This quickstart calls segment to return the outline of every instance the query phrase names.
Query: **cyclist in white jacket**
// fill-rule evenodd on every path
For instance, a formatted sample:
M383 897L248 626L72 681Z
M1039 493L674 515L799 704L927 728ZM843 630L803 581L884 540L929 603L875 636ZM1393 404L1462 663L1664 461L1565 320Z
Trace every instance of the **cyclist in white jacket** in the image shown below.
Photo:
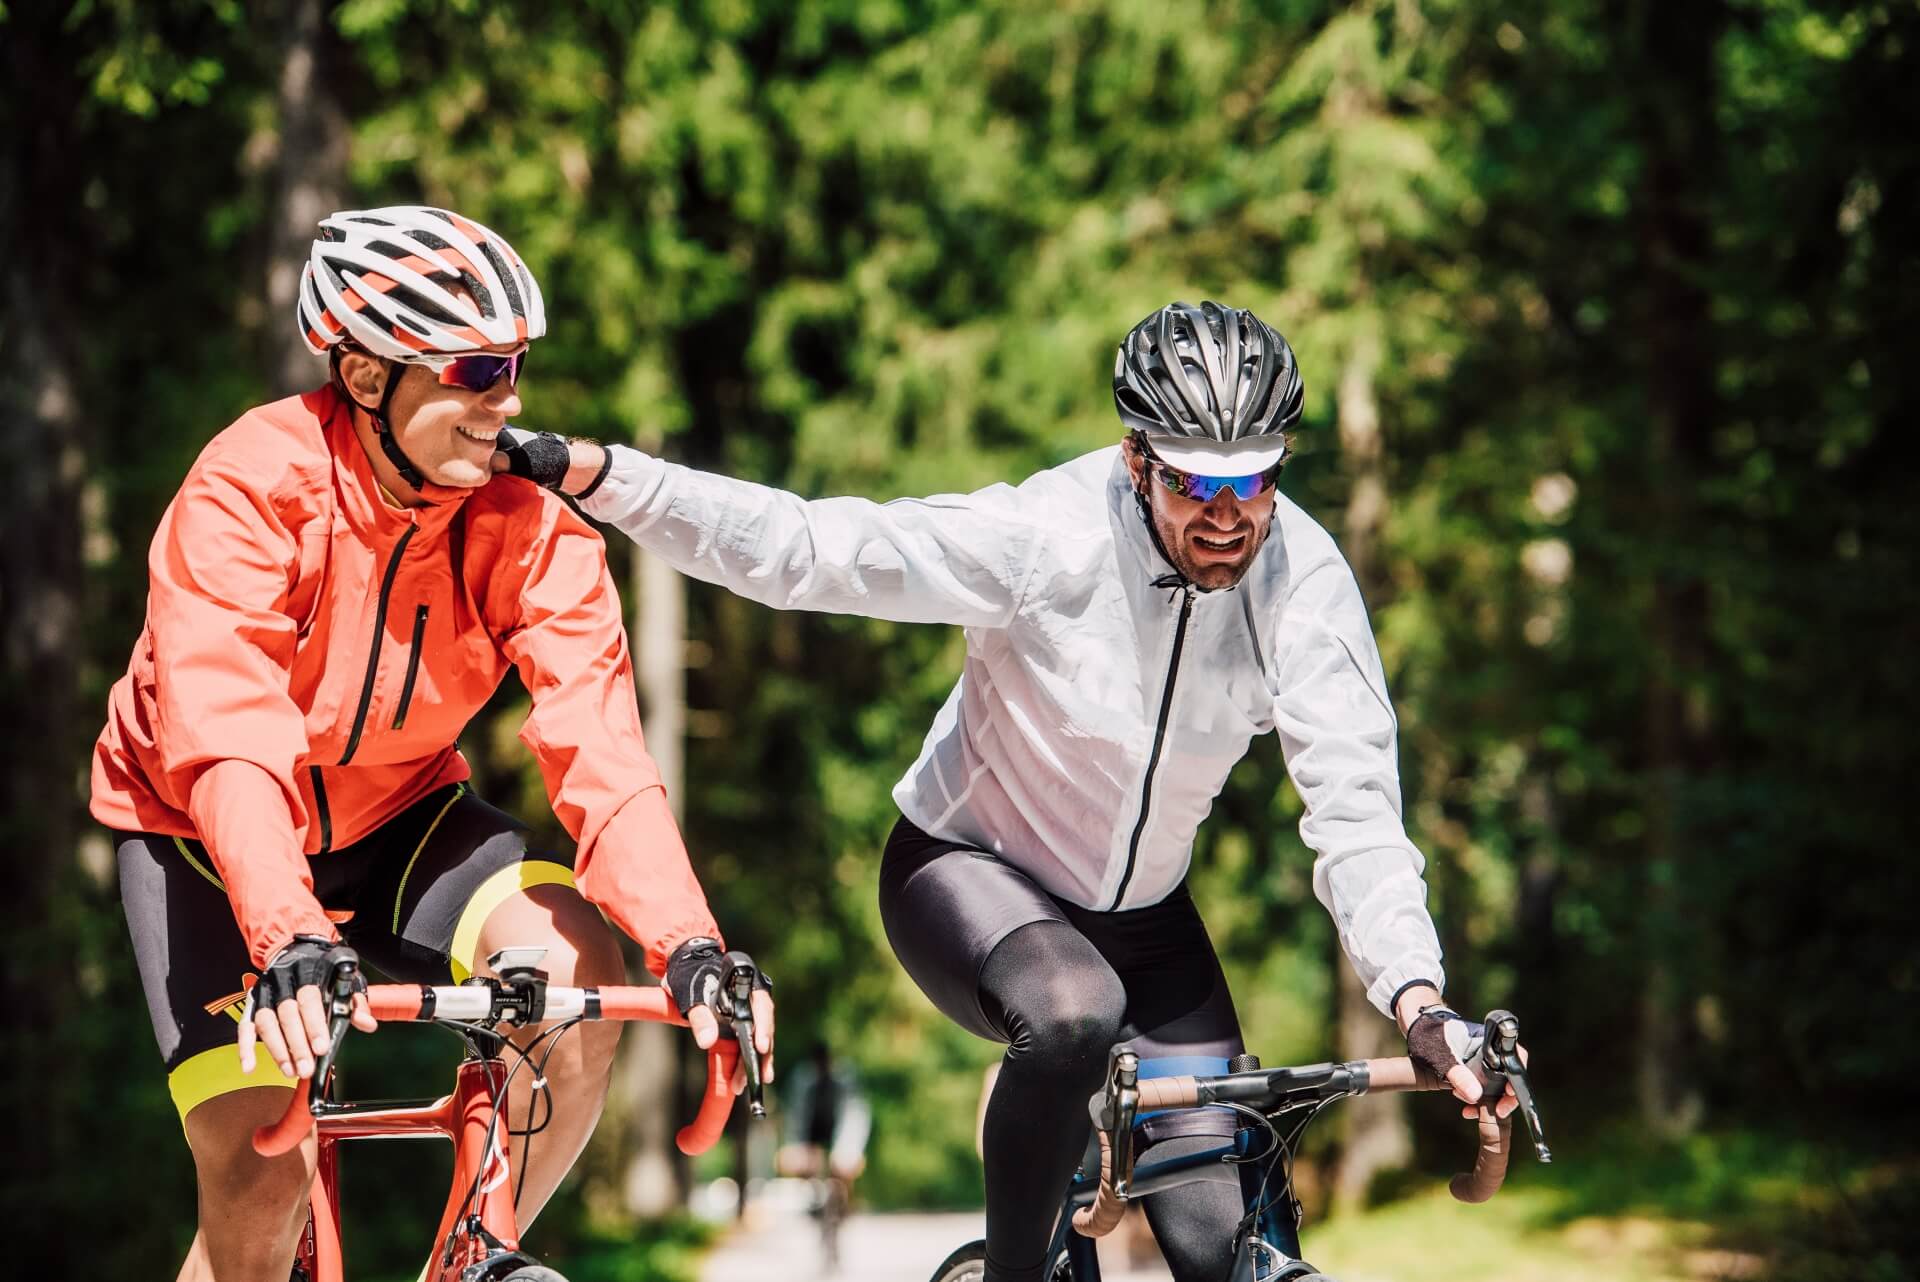
M1422 857L1403 831L1394 715L1363 601L1330 535L1275 488L1303 399L1299 369L1284 337L1250 313L1209 303L1167 305L1134 327L1118 350L1113 387L1125 439L1012 486L882 504L850 497L816 500L679 466L626 449L522 433L495 464L588 497L583 508L682 571L768 605L965 627L965 670L893 795L901 811L879 875L883 920L897 956L932 1002L966 1028L1010 1046L985 1121L988 1282L1041 1279L1053 1215L1087 1138L1086 1096L1100 1084L1109 1045L1125 1038L1142 1052L1144 1073L1218 1071L1244 1047L1216 956L1184 883L1196 831L1253 735L1275 730L1305 810L1300 833L1317 855L1312 883L1373 1003L1408 1032L1410 1048L1472 1102L1480 1096L1442 998L1441 950L1425 902ZM1148 1216L1179 1282L1219 1279L1242 1208L1234 1188L1204 1182L1147 1199ZM1166 1143L1198 1145L1215 1120L1193 1112L1156 1120Z

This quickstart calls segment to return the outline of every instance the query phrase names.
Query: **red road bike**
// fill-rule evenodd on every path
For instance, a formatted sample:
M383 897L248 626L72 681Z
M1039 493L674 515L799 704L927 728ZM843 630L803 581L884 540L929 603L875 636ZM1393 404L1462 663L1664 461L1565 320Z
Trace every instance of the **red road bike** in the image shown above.
M253 1147L264 1156L286 1154L317 1130L318 1160L310 1197L310 1216L296 1253L290 1282L343 1282L337 1148L343 1140L443 1137L454 1143L454 1176L423 1282L566 1282L561 1275L520 1250L515 1205L517 1191L505 1123L508 1085L516 1073L530 1066L539 1092L545 1058L565 1031L584 1020L642 1020L686 1024L664 989L632 986L566 987L551 985L539 967L544 948L509 948L488 959L497 978L475 977L458 986L370 985L365 992L376 1020L430 1022L454 1029L467 1040L468 1054L458 1067L453 1092L435 1101L344 1102L333 1099L333 1061L349 1029L350 999L358 981L358 960L350 953L336 966L328 988L330 1048L299 1087L280 1121L254 1133ZM719 1138L733 1106L731 1082L742 1046L753 1045L749 999L756 972L744 953L730 953L719 1013L726 1033L708 1053L708 1076L696 1117L676 1138L682 1152L703 1152ZM756 1056L746 1055L752 1115L764 1117ZM524 1049L507 1041L500 1029L552 1024Z

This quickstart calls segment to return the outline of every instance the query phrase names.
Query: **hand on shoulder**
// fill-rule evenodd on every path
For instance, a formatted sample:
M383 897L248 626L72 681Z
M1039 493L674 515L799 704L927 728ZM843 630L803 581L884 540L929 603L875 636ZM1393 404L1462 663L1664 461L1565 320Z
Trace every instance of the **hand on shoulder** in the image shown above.
M533 431L510 426L501 429L499 446L491 461L492 472L524 477L543 487L576 499L586 498L596 490L611 467L612 457L609 450L597 442L584 439L568 440L557 433Z

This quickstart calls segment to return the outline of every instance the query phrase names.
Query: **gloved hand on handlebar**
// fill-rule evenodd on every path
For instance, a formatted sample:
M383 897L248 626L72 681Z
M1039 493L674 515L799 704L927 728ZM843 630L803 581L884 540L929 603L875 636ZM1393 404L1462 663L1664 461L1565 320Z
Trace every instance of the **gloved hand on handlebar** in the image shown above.
M251 1073L256 1065L255 1041L260 1043L285 1076L305 1078L313 1074L316 1060L331 1048L327 986L339 961L354 958L353 952L337 941L301 934L277 952L249 992L239 1029L238 1046L242 1072ZM377 1026L365 997L366 980L356 972L351 1008L353 1027L370 1032Z
M723 1037L733 1037L731 997L724 989L730 974L741 966L753 967L754 975L749 1012L753 1028L753 1051L760 1056L760 1079L771 1082L773 1075L774 1006L771 981L744 952L723 952L717 939L697 936L678 945L668 959L662 982L678 1009L685 1015L698 1047L708 1049ZM744 1062L736 1071L732 1088L737 1093L746 1087Z
M1409 1057L1423 1070L1446 1082L1464 1105L1463 1116L1476 1117L1484 1096L1482 1074L1478 1067L1485 1038L1484 1026L1467 1020L1444 1004L1436 990L1428 989L1406 1029ZM1517 1098L1509 1085L1495 1106L1497 1116L1505 1118L1518 1106ZM1520 1047L1519 1054L1524 1062L1527 1052Z

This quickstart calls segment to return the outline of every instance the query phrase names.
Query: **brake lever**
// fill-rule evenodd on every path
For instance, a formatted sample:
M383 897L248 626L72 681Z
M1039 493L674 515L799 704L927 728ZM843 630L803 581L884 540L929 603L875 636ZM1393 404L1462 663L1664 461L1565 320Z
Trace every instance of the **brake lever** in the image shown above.
M1526 1123L1539 1161L1546 1165L1552 1162L1551 1152L1544 1138L1543 1123L1526 1074L1526 1067L1518 1055L1519 1029L1517 1017L1505 1010L1494 1010L1485 1018L1486 1038L1480 1057L1486 1088L1496 1101L1508 1086L1513 1089L1519 1109Z
M335 965L328 992L329 1044L327 1052L317 1058L313 1075L315 1101L319 1102L321 1090L326 1082L345 1036L351 1025L352 1001L359 972L357 962L342 960Z
M1111 1183L1114 1195L1124 1200L1129 1196L1133 1161L1133 1130L1138 1108L1138 1054L1130 1048L1120 1044L1110 1051L1109 1079L1110 1089L1109 1095L1114 1107L1109 1139L1111 1158Z
M765 1118L764 1085L754 1044L751 999L757 972L752 964L732 961L737 954L728 954L730 967L723 985L727 1006L726 1015L732 1032L739 1044L746 1071L750 1117Z

